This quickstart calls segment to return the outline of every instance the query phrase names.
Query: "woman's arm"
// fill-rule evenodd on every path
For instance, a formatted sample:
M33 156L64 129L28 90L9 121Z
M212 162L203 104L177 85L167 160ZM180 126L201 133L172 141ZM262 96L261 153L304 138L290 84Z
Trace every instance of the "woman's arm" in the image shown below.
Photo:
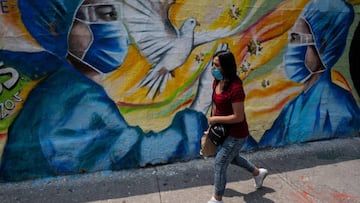
M230 115L224 116L211 116L209 119L210 126L216 123L224 123L229 124L242 122L243 121L245 117L244 108L244 102L234 102L236 103L232 103L232 108L234 113Z

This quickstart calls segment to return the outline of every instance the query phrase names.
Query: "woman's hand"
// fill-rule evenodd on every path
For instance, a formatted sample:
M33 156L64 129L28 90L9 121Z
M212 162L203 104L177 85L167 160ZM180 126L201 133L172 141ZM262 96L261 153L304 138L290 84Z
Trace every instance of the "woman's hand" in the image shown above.
M209 117L208 121L210 125L212 125L216 124L215 117L213 116L211 117Z

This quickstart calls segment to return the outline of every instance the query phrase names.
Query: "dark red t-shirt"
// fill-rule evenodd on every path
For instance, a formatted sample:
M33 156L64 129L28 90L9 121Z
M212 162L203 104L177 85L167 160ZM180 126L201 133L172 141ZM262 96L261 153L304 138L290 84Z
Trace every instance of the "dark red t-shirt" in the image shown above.
M214 93L213 96L213 101L216 107L215 114L217 116L225 116L233 114L232 103L239 102L244 102L245 98L245 95L242 83L242 81L238 78L233 81L230 85L228 89L219 94ZM238 138L243 138L249 135L248 125L246 119L246 115L244 120L245 121L243 121L239 123L229 124L229 136L235 137ZM213 91L215 91L216 83L214 79L213 86Z

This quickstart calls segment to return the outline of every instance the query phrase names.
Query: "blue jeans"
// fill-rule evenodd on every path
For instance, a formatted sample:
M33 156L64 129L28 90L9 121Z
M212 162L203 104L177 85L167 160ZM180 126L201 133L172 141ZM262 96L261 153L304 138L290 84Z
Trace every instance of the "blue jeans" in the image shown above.
M215 160L215 165L214 169L215 175L214 177L215 195L223 196L225 191L226 183L226 172L229 165L231 163L241 167L245 169L251 173L255 170L255 165L238 154L245 141L245 138L236 138L228 136L217 153Z

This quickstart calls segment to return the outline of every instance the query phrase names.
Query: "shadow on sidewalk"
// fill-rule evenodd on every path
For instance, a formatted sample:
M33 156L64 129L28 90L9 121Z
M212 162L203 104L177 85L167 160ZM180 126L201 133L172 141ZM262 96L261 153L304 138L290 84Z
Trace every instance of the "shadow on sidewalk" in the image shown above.
M225 197L243 197L245 203L246 202L253 202L270 203L274 203L274 201L265 197L266 194L270 193L274 193L275 191L274 189L267 187L264 186L261 190L254 190L254 191L247 194L242 193L234 190L232 189L226 189L224 196Z
M113 172L107 171L90 174L70 176L66 176L13 183L6 183L0 184L0 198L8 202L84 202L105 200L177 190L209 185L213 185L213 158L206 159L197 159L191 161L131 170L117 171ZM254 162L257 166L269 168L270 174L275 174L323 165L327 165L350 160L360 159L360 137L339 139L323 141L313 142L300 145L294 145L283 148L273 149L268 149L242 154L247 158ZM246 194L230 189L227 189L225 196L242 196L246 202L256 199L262 202L273 202L272 200L264 198L265 194L275 192L272 188L264 187L263 189ZM251 175L241 168L231 165L228 170L228 182L247 180L252 179Z

